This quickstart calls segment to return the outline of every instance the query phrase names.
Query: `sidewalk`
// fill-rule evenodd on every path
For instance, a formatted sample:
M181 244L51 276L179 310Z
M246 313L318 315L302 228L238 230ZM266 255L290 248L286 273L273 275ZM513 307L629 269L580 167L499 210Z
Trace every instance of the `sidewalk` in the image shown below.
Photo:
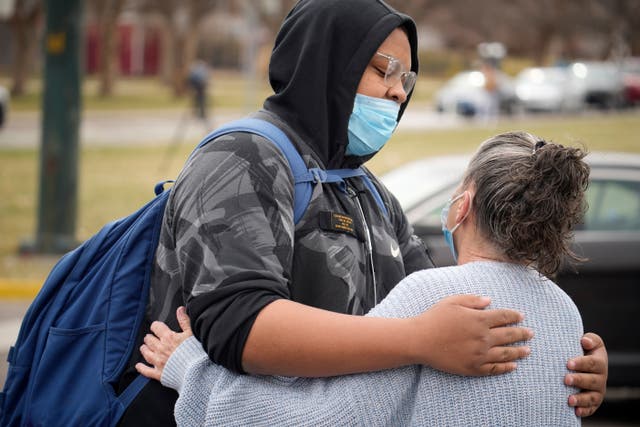
M177 138L186 141L199 141L208 130L204 122L195 118L189 110L176 110L136 111L89 111L82 114L80 129L80 140L82 145L165 145ZM39 146L41 137L41 112L10 112L6 126L0 130L0 148L33 148ZM225 122L244 116L242 111L222 111L212 117L211 129Z
M87 111L82 114L80 133L81 145L165 145L176 140L184 142L190 141L194 144L200 140L206 132L222 124L247 115L243 110L220 110L212 114L210 125L211 129L207 129L204 122L194 118L190 110L134 110L130 111ZM41 136L41 112L10 112L6 125L0 131L0 148L34 148L39 146ZM467 123L455 115L440 115L426 106L416 105L407 110L399 126L399 130L420 130L451 128Z

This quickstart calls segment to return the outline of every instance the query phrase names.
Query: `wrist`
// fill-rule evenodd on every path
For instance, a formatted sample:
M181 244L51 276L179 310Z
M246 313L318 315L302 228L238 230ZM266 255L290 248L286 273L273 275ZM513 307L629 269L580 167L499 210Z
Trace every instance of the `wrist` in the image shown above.
M431 334L424 331L424 326L419 322L418 317L411 317L404 319L405 323L403 326L404 331L405 351L405 356L408 364L411 365L429 365L429 354L425 352L425 348L429 353L432 347L429 341Z
M162 371L161 382L164 386L171 388L177 391L181 390L184 378L186 374L188 367L192 365L197 360L207 356L202 348L200 342L193 336L181 343L171 355L167 361Z

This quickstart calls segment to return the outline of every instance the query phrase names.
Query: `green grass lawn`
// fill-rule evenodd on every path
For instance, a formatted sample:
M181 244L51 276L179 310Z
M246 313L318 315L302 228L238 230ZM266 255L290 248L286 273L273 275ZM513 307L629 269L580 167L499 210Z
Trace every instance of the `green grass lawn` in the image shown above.
M188 95L178 98L173 95L169 87L161 82L159 78L139 77L119 78L114 86L114 94L106 98L98 96L98 80L94 77L88 77L84 79L82 90L82 104L84 108L91 110L134 110L165 109L169 108L184 109L191 103ZM263 100L272 93L266 76L259 76L257 82L251 84L238 72L220 70L213 72L208 89L208 103L215 108L244 108L248 106L252 109L259 107ZM42 82L38 79L34 78L29 80L26 86L26 94L18 98L12 98L10 107L12 111L35 111L41 107L42 99ZM435 91L442 85L442 80L422 77L416 87L412 100L419 103L430 102ZM0 84L10 87L10 80L5 76L0 76Z
M122 77L115 82L113 95L105 98L98 95L98 80L94 77L85 77L82 86L82 104L84 108L91 110L134 110L165 109L169 108L184 109L190 104L188 93L181 97L175 97L169 86L163 83L159 78L141 77ZM253 98L260 100L269 95L271 91L266 78L259 77L260 81L251 87L239 72L215 71L212 76L208 90L208 98L210 105L222 108L240 108L246 106L248 89L254 88L256 93ZM40 79L34 78L28 81L25 95L10 100L12 111L35 111L41 107L42 99L42 83ZM10 87L10 79L0 76L0 84Z
M499 132L517 129L526 130L563 144L585 143L589 150L608 150L640 153L640 112L636 111L607 114L586 114L581 116L552 118L546 117L528 117L499 122L496 127L464 126L448 130L433 130L417 132L398 132L380 154L367 164L373 171L380 174L420 157L473 151L481 141ZM166 150L164 146L114 147L83 146L80 159L78 206L77 237L82 240L92 235L105 223L129 213L153 196L153 185L160 180L175 177L192 148L186 144L180 145L168 170L160 172ZM0 243L0 278L41 281L57 257L31 257L18 255L17 250L22 240L35 237L37 200L38 154L35 149L2 149L0 153ZM416 94L416 99L427 98L429 90Z

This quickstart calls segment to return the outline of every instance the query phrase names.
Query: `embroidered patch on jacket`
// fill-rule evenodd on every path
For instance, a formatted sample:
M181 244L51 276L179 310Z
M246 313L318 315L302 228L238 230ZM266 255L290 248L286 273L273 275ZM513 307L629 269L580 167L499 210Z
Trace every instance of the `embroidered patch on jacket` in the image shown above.
M322 211L319 216L319 224L320 228L326 231L342 232L357 237L353 218L345 214L325 211Z

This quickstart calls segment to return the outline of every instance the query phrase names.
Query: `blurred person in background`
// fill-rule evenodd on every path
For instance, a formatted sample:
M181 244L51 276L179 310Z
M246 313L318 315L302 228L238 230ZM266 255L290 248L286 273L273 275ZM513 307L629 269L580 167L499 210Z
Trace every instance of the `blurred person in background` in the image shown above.
M480 68L484 78L484 88L486 99L483 110L481 112L481 116L484 122L490 124L494 124L496 121L500 112L500 89L497 76L498 70L492 61L487 60L483 60Z
M185 304L195 335L212 361L236 373L317 377L366 372L417 364L463 375L501 374L516 369L516 361L530 352L523 342L531 337L531 330L513 325L521 320L521 313L507 309L486 309L490 299L469 295L450 296L410 321L362 316L382 300L407 274L433 267L426 247L414 234L395 197L367 170L383 201L386 214L361 179L348 177L342 183L315 185L309 207L296 225L293 220L293 181L287 160L274 144L257 135L232 132L207 145L193 156L177 179L167 204L151 282L150 298L137 341L141 346L153 320L160 320L177 330L176 309ZM357 168L376 154L390 138L409 101L418 70L416 26L411 19L378 0L300 0L286 18L276 39L268 73L274 93L253 116L269 121L288 135L309 168ZM581 416L591 414L602 402L606 380L606 350L597 335L582 339L588 354L571 360L576 371L568 376L576 387L586 390L570 397ZM177 392L151 380L124 414L121 425L172 425ZM135 364L144 360L140 353L133 355L120 385L123 390L137 375Z
M206 97L209 80L209 70L207 64L202 60L197 60L190 68L188 75L187 81L193 94L193 105L195 116L200 119L206 121L208 120L207 111L207 101Z
M366 316L409 319L433 307L444 297L463 293L490 296L493 307L515 308L525 315L524 325L535 331L530 356L519 362L517 370L503 376L467 377L444 373L427 366L413 366L365 374L317 379L244 376L233 373L213 363L192 334L189 320L182 307L176 312L183 333L174 333L161 322L155 322L140 351L154 368L139 363L140 372L180 392L174 413L179 425L235 425L239 424L308 425L453 425L567 426L580 425L580 419L566 402L575 389L559 381L567 373L566 360L582 353L579 341L583 334L581 317L571 298L547 277L553 277L565 258L580 260L570 249L572 231L581 221L586 209L585 194L589 181L589 167L583 160L586 153L579 149L549 143L528 133L514 132L495 136L482 144L470 162L462 182L442 211L443 232L458 266L421 270L404 279ZM448 325L441 325L440 333L448 333Z

